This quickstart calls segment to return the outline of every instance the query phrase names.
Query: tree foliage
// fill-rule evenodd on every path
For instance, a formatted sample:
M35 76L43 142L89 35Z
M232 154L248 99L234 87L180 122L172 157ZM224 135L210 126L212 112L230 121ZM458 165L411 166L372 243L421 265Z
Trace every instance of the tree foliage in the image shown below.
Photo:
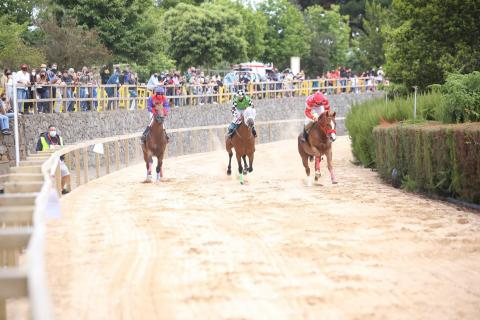
M73 66L78 68L84 65L98 65L107 61L111 58L110 54L104 45L103 45L94 29L90 30L86 28L77 25L76 20L71 17L66 17L60 26L54 18L42 21L39 26L44 33L45 48L47 60L51 62L55 62L62 67L69 67Z
M305 25L303 16L299 9L286 0L268 0L259 4L259 10L265 14L268 20L268 28L265 36L266 42L266 48L263 57L265 61L273 62L281 68L289 67L290 61L290 57L295 56L304 57L308 54L310 46L310 35L308 29Z
M330 10L326 10L322 7L318 6L309 7L305 12L305 21L311 33L310 52L306 60L307 73L313 76L321 75L326 71L346 63L349 46L349 41L350 29L348 25L348 17L340 15L339 6L333 5Z
M359 57L361 65L364 69L368 69L372 67L377 67L382 66L385 62L385 57L384 46L386 35L386 31L388 24L389 10L380 4L379 2L370 0L366 4L365 18L363 22L363 27L364 31L362 32L358 41L359 45Z
M4 16L0 18L0 66L14 69L17 69L23 62L31 66L37 66L44 62L45 62L45 55L43 51L33 47L26 45L21 36L27 29L26 25L20 25L9 21L9 16Z
M166 12L164 16L164 27L169 39L169 52L181 67L185 68L192 65L202 65L210 67L223 61L236 62L246 58L246 43L242 26L243 21L242 16L231 8L212 3L207 3L197 6L180 3Z
M156 30L147 12L153 8L152 0L51 0L58 5L58 15L61 19L65 16L73 16L77 18L79 24L87 26L90 29L96 29L100 38L106 47L118 57L122 60L131 60L136 61L141 64L145 64L154 53L156 42L151 36L155 34Z
M2 0L0 4L0 16L8 16L9 20L16 23L21 24L30 23L32 19L33 13L34 8L38 1L32 0Z
M456 0L431 0L427 1L415 0L393 0L393 15L392 28L387 35L386 56L386 70L391 80L405 83L409 86L417 85L424 87L433 83L443 83L447 72L455 71L466 73L480 69L480 25L477 20L480 15L480 7L477 0L467 0L460 2Z

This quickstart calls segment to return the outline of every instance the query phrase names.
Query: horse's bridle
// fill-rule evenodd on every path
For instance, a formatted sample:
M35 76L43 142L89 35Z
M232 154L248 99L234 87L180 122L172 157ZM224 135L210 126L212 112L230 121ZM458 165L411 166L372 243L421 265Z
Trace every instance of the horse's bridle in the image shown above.
M327 129L325 126L325 128L319 124L321 124L319 121L318 127L324 132L326 136L328 136L333 133L334 134L336 134L336 129Z

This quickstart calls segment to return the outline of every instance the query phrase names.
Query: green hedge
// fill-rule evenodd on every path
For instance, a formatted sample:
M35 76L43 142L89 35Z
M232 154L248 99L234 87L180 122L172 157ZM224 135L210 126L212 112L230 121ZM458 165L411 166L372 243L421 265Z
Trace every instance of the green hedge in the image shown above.
M402 179L404 186L410 189L457 198L475 203L480 203L480 122L452 125L446 125L430 122L416 125L400 124L377 126L373 131L376 166L380 175L387 180L391 180L393 168L397 170L399 179Z
M391 100L386 100L383 98L366 101L358 105L353 106L346 116L345 124L352 141L352 152L355 158L365 166L371 167L375 167L375 154L374 141L372 132L373 128L381 123L381 121L394 122L408 120L413 118L413 110L414 100L412 95L408 97L398 98ZM425 94L419 94L417 98L417 121L434 120L433 114L436 107L442 103L443 96L437 92Z

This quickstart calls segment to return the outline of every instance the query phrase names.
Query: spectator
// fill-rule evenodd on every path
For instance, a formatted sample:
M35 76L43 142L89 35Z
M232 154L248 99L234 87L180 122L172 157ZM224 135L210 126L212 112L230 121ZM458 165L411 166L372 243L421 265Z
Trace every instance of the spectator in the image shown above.
M153 73L149 79L148 83L147 84L147 89L152 91L152 92L154 91L156 87L160 86L160 84L158 78L158 73L156 72L154 73Z
M38 103L38 112L41 113L45 113L50 111L49 108L49 103L44 100L49 98L48 76L46 71L41 71L36 80L36 86L35 86L38 96L40 100Z
M8 75L12 73L11 72L9 69L4 69L4 72L0 80L0 87L1 91L0 93L5 92L7 92L7 89Z
M118 88L120 85L120 76L121 72L119 66L115 66L115 68L114 72L108 80L106 85L110 85L110 87L106 88L107 95L109 99L107 107L108 110L111 110L113 107L112 103L115 102L110 98L112 98L116 95L115 100L118 96ZM116 85L117 89L116 90L114 86L111 85Z
M18 109L21 114L23 109L23 113L28 113L28 109L27 111L22 108L23 104L23 100L27 99L28 88L31 84L30 79L30 75L28 72L28 67L25 63L21 65L21 70L16 73L14 80L13 80L17 87L17 93L16 91L18 102L17 100L18 105Z
M11 133L9 129L9 119L13 118L14 117L14 113L13 112L10 108L9 102L6 96L6 92L4 92L0 94L0 129L2 134L5 135L10 135Z
M90 84L91 80L88 69L85 65L83 68L82 66L82 71L78 79L81 86L80 89L80 98L85 100L80 102L80 107L82 111L87 111L89 108L89 104L87 100L89 96L89 89L88 85Z
M101 72L100 70L101 84L104 85L107 83L107 82L110 76L110 72L107 65L104 65L102 68Z
M74 101L67 101L73 98L73 94L74 76L73 78L74 73L74 69L70 68L67 72L67 70L63 70L62 76L61 78L62 82L65 86L65 95L67 99L66 105L66 109L69 113L70 112L74 111Z
M51 149L60 147L64 145L63 138L59 135L57 133L55 126L51 125L48 127L48 131L41 134L37 143L36 151L45 151ZM61 156L60 161L60 165L62 190L62 194L66 194L66 193L70 192L70 173L64 161L64 156Z

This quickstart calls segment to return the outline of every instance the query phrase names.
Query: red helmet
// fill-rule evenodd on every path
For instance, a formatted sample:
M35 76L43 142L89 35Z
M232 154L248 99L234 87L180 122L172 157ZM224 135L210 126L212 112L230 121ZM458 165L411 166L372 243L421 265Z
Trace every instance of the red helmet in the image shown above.
M314 102L318 105L323 104L323 102L325 99L322 93L320 92L316 92L313 97Z

